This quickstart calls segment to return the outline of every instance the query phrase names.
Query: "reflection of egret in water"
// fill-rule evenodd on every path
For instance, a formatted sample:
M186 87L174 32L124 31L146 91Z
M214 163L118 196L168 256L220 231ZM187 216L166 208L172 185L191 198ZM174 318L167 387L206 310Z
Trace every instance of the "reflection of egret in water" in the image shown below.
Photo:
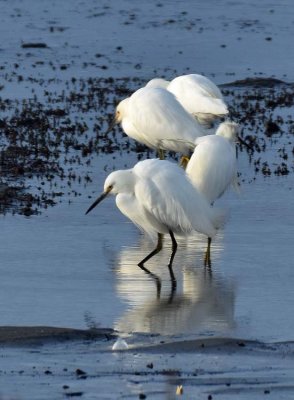
M181 333L198 333L212 331L226 331L234 327L234 285L223 280L219 275L212 272L202 267L202 248L206 245L202 239L196 236L188 240L186 247L181 243L177 258L174 262L174 270L178 283L176 292L171 284L168 272L165 267L166 257L164 253L160 254L148 263L148 269L163 283L159 294L154 281L137 267L136 261L140 252L146 252L146 241L142 241L140 248L136 247L125 248L120 252L117 267L118 279L117 290L120 297L129 303L130 307L126 312L115 324L115 329L124 332L142 332L166 334L170 335ZM214 259L218 258L221 248L216 243L213 249Z

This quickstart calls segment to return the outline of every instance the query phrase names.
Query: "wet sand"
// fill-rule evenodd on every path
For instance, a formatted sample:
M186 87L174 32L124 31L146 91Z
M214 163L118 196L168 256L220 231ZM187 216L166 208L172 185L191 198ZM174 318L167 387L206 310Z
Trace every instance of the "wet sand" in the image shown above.
M110 351L115 339L103 331L95 335L79 331L43 327L41 334L39 328L19 329L15 336L17 340L22 338L22 346L15 348L15 341L1 345L1 352L5 362L0 371L1 391L11 394L3 398L43 399L48 398L80 397L89 399L100 398L165 398L170 399L177 398L176 393L178 387L183 386L183 398L236 398L245 399L249 398L258 399L262 397L285 399L293 392L293 342L273 343L264 343L250 340L221 337L217 338L204 337L197 339L175 340L159 337L147 338L141 335L133 335L126 339L130 349L116 352ZM56 339L48 341L47 333ZM74 334L75 339L67 337Z
M65 341L86 340L110 339L113 335L113 329L97 329L85 330L69 328L42 326L0 326L0 345L10 346L19 345L17 346L30 345L44 345L50 343L57 343Z

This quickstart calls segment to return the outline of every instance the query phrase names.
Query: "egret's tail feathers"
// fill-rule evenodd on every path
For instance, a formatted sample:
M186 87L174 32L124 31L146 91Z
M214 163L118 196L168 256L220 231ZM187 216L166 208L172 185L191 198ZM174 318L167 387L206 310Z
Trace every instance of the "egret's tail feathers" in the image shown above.
M229 211L226 209L214 207L212 207L212 221L215 228L218 229L223 228L227 221L229 217Z

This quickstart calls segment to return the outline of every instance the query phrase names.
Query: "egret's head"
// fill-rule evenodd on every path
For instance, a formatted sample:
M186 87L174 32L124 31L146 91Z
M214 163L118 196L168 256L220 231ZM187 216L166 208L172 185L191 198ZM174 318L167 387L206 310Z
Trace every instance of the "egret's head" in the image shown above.
M146 87L155 88L162 88L166 89L170 82L164 79L160 78L156 78L152 79L145 85Z
M133 192L134 188L134 176L131 168L126 170L120 170L112 172L106 179L104 185L104 192L113 193L111 194L125 193L129 193Z
M115 119L116 123L121 123L123 118L126 116L128 103L129 102L129 98L126 98L119 103L116 108Z
M240 127L237 123L230 121L226 121L222 123L221 123L216 131L215 135L219 135L224 137L232 143L238 142L240 145L240 143L245 146L248 150L253 150L253 147L249 144L244 141L240 136Z
M116 108L116 110L115 115L113 119L110 123L108 128L106 132L106 134L110 132L114 127L117 124L121 123L123 119L126 114L127 110L127 105L129 98L126 98L120 102Z
M217 129L215 134L221 136L225 137L228 140L232 142L234 142L238 141L239 133L240 128L238 124L234 122L230 121L224 121L226 122L221 123Z
M89 208L86 212L87 214L92 210L105 198L110 194L127 193L131 193L134 191L134 187L135 179L131 169L129 170L121 170L112 172L106 179L104 185L104 189L103 193L99 196Z

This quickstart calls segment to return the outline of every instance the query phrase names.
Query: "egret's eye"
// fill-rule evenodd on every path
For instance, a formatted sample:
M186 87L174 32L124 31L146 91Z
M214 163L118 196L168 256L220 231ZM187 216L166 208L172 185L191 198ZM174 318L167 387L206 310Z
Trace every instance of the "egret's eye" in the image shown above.
M109 185L107 188L107 192L109 192L113 189L113 185Z

